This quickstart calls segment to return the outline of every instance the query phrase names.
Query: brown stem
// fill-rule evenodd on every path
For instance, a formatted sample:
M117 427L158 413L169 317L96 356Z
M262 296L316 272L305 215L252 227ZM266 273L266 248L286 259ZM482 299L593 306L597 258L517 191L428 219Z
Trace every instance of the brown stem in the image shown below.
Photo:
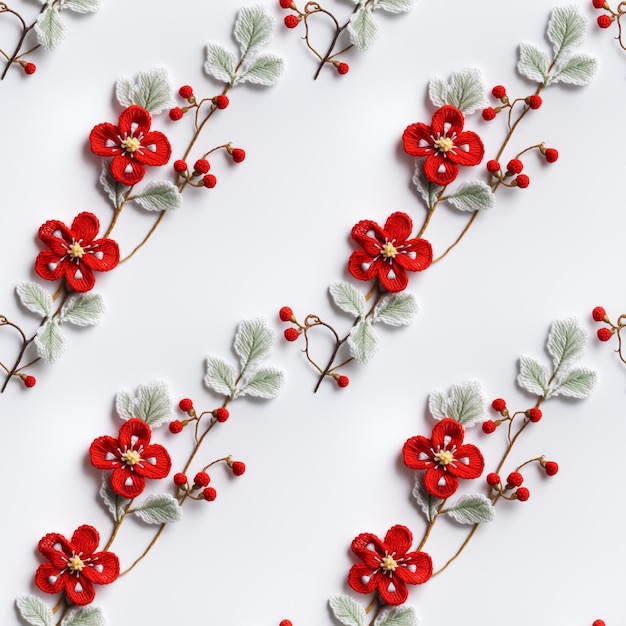
M147 547L141 555L134 561L130 567L120 573L120 577L130 572L139 562L145 558L157 541L165 529L168 523L163 523L159 528L155 535Z
M458 245L465 235L469 230L479 214L479 211L475 211L461 233L457 238L446 250L442 255L433 260L432 264L436 263L444 258L454 248Z

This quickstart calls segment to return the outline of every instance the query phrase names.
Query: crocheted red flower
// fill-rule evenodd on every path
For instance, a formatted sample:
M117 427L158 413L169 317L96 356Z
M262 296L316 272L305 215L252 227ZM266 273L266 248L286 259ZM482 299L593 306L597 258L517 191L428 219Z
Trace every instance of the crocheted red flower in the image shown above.
M94 584L108 584L116 580L120 572L119 559L114 553L106 551L96 552L100 539L96 529L88 525L82 525L74 532L70 541L58 533L48 533L38 543L38 551L50 561L40 565L36 572L35 581L38 588L44 592L54 594L64 591L69 601L76 605L86 605L92 602L95 596Z
M445 499L454 494L458 487L458 479L473 479L480 476L484 468L484 459L479 449L471 444L463 444L464 434L463 426L453 419L447 418L437 423L433 429L431 439L419 435L408 439L405 443L402 450L405 465L415 470L425 470L424 479L424 485L428 493L438 498Z
M70 228L58 220L49 220L40 227L37 235L50 249L41 251L36 259L35 268L38 275L44 279L53 281L64 277L70 289L78 292L86 292L92 289L95 283L94 271L109 271L118 265L120 257L118 244L114 240L106 238L96 239L100 226L99 221L95 215L84 211L74 219Z
M355 591L366 594L377 590L383 602L390 605L399 605L405 602L408 596L407 584L422 584L432 576L432 559L427 553L415 551L409 552L412 545L412 533L406 526L395 525L387 532L383 541L373 534L367 533L360 534L352 542L352 551L364 562L353 565L348 576L348 583Z
M474 166L480 163L484 155L484 146L479 136L471 131L463 131L464 117L461 111L450 105L442 106L433 116L430 127L422 123L416 123L408 126L403 133L403 143L404 149L408 154L418 157L426 157L424 163L424 173L429 180L437 185L444 186L449 184L455 180L458 174L458 166Z
M151 116L149 112L141 107L134 105L124 110L120 116L117 127L110 123L97 124L92 130L89 138L92 152L99 156L106 157L112 157L111 166L111 172L114 178L120 183L131 186L141 181L145 174L145 166L161 166L167 163L171 155L171 146L166 136L158 131L150 131L151 121Z
M116 494L131 499L141 494L145 487L145 479L161 479L167 476L171 467L171 459L166 449L158 444L150 444L151 432L150 426L140 419L134 418L124 423L119 432L118 439L108 436L103 436L94 440L90 447L90 459L93 466L99 469L112 470L111 479L111 485Z
M432 263L432 248L428 240L415 238L409 239L413 227L411 218L406 213L396 212L387 219L383 228L373 221L367 220L360 221L353 227L351 237L364 249L353 252L348 263L348 271L357 279L366 281L378 277L382 287L389 292L399 292L405 289L408 283L407 271L420 271L425 269Z

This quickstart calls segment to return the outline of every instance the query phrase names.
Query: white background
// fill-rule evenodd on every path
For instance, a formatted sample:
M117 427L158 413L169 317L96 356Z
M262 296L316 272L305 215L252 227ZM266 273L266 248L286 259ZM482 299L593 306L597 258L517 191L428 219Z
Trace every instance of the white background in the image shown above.
M284 343L277 310L288 303L299 317L315 312L347 331L351 322L328 303L327 284L346 278L350 227L362 218L383 222L392 211L406 211L420 224L424 208L411 183L413 161L401 151L400 137L407 124L432 118L426 90L430 78L469 66L482 68L487 85L504 84L515 98L535 91L515 70L518 43L525 41L549 48L544 34L551 7L543 0L509 3L421 0L410 15L378 15L380 38L368 52L345 55L352 69L343 77L328 69L314 82L315 62L296 32L281 27L285 12L271 2L278 29L270 49L287 57L287 71L276 88L235 88L229 109L215 115L200 143L204 150L229 140L248 151L244 164L214 159L215 190L188 190L183 207L168 216L149 244L129 262L96 280L109 308L99 327L68 332L68 349L57 364L32 368L39 381L33 390L13 382L0 399L4 549L0 561L0 624L16 624L15 596L38 592L31 581L41 560L35 546L47 531L69 535L81 524L93 524L107 537L112 523L98 499L99 473L89 466L87 448L96 436L116 433L121 423L113 409L115 393L155 379L167 380L177 400L189 395L200 409L215 409L221 401L203 388L204 358L211 353L235 361L230 345L239 319L266 316L279 338L270 362L288 372L284 393L272 402L237 400L228 421L207 440L199 463L230 453L248 465L241 478L214 471L215 503L189 503L182 523L167 530L150 556L129 575L97 591L96 604L104 608L109 623L276 625L286 617L298 626L330 623L326 599L347 590L351 540L362 531L382 535L394 524L406 524L419 536L425 524L410 496L413 474L401 465L400 448L407 437L431 432L426 406L429 391L473 379L481 382L489 399L502 395L513 409L527 409L534 401L516 387L517 358L524 353L549 362L543 346L552 320L576 316L591 335L585 363L600 371L598 392L586 402L551 400L510 459L512 465L541 454L560 463L560 473L550 480L528 470L529 502L499 503L496 521L481 529L457 563L409 595L425 626L480 624L586 626L599 616L612 626L624 623L623 465L625 369L609 345L597 342L590 310L600 303L614 316L626 309L623 287L623 243L626 221L622 197L626 55L608 33L597 29L590 1L581 8L591 21L584 50L600 58L598 78L587 88L553 87L544 92L544 107L527 115L511 147L512 152L542 141L560 150L559 162L546 167L534 153L526 159L530 188L498 191L497 206L480 216L464 241L444 260L410 281L422 309L412 327L383 331L380 351L369 365L347 367L351 385L342 391L328 382L313 396L315 377L296 344ZM168 67L176 86L191 83L200 97L217 94L222 88L203 74L204 46L210 41L236 48L231 36L238 3L107 0L98 15L67 16L68 37L54 53L36 53L34 77L13 70L0 86L0 269L0 311L34 333L37 321L16 305L15 283L35 279L36 230L47 218L70 222L79 211L93 211L106 224L111 209L98 184L100 161L89 152L87 137L95 123L118 120L114 81L156 66ZM438 567L459 547L466 529L441 522L427 547ZM469 216L443 210L429 231L437 255L455 238ZM114 546L124 567L143 550L152 530L129 523ZM124 252L141 239L155 216L129 210L115 233ZM485 124L478 113L466 125L480 134L492 159L504 136L504 119ZM163 114L153 124L171 138L175 159L181 155L192 131L188 119L174 124ZM476 428L467 438L482 448L490 471L503 451L503 432L487 437ZM170 448L176 472L188 457L188 433L173 437L164 428L153 437ZM11 362L17 345L11 332L1 329L0 360ZM15 34L2 21L2 47ZM337 15L349 15L351 4L337 1ZM36 14L38 3L30 2L23 12Z

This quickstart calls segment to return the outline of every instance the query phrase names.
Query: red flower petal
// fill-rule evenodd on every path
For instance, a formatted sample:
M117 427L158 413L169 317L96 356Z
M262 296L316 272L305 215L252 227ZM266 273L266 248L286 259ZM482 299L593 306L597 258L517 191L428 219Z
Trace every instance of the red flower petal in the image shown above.
M145 166L136 159L131 157L126 151L114 156L111 162L111 175L119 182L128 186L133 186L142 180L145 174Z
M431 243L424 239L412 239L407 241L394 259L394 262L409 271L421 271L428 268L432 262L433 253Z
M92 442L89 449L90 461L93 466L99 469L108 470L114 469L121 464L118 441L109 435L99 437Z
M85 557L92 555L98 547L100 539L98 531L93 527L89 525L82 525L74 531L71 541L73 550L77 553L83 553L84 558Z
M394 575L390 577L382 574L377 577L379 595L384 602L389 605L396 606L404 603L408 597L408 591L404 582L400 578L396 576L394 571Z
M89 212L82 212L75 217L70 230L72 237L77 241L83 240L80 242L83 247L93 241L99 232L100 224L98 218L93 214Z
M377 536L370 533L360 533L353 541L351 545L352 551L373 571L379 567L381 557L385 555L386 549L385 545Z
M364 250L356 250L351 255L348 262L348 272L354 277L359 280L367 281L376 277L378 273L378 265L382 263L381 259L376 259L374 258Z
M63 267L65 274L65 278L68 285L74 292L83 293L89 291L95 286L95 278L92 271L86 263L67 260L63 263Z
M352 589L359 593L367 594L376 590L378 586L378 578L381 574L379 572L375 573L372 569L368 567L363 563L357 563L351 567L348 576L348 583Z
M144 135L149 132L151 124L151 116L149 112L143 108L137 105L132 105L123 111L120 115L118 123L118 130L123 139L129 136L139 137L142 133Z
M388 552L396 554L396 560L407 553L411 547L413 539L411 531L406 527L402 525L395 525L387 531L384 540L384 544Z
M114 240L108 239L99 239L94 241L85 249L85 253L81 260L81 262L87 265L92 269L96 271L108 271L114 268L118 265L120 258L119 246Z
M50 563L44 563L38 567L35 576L35 584L40 590L46 593L54 594L58 593L64 589L64 574L61 574L61 568L56 567Z
M437 466L427 469L424 475L424 485L426 490L432 495L441 499L445 499L454 494L458 487L458 480L455 476L444 470L439 464Z
M446 153L449 160L454 163L464 166L473 166L477 165L482 161L484 154L484 146L479 136L475 133L471 131L467 131L459 134L454 142L454 148Z
M118 578L120 570L119 559L113 552L99 552L92 555L80 574L95 584L109 584Z
M69 541L63 536L57 533L48 533L39 541L38 548L41 554L47 558L59 571L65 568L67 555L71 555L72 551L72 547Z
M432 448L430 440L423 436L419 435L414 437L409 438L405 443L402 450L404 463L408 468L419 470L428 469L434 465Z
M441 186L445 186L453 182L456 178L458 174L458 166L449 159L444 157L441 153L438 152L426 157L424 163L424 175L432 182Z
M484 459L479 449L474 444L466 444L458 447L454 454L454 461L447 466L448 471L453 475L463 479L473 479L478 477L482 474L484 467Z
M431 437L431 442L434 449L443 448L450 450L453 446L458 447L463 443L464 435L464 430L462 425L458 422L450 418L445 418L437 423L433 429Z
M395 212L388 217L383 230L386 237L389 241L393 241L396 247L403 243L411 236L413 225L411 218L406 214L402 212Z
M384 244L387 237L385 232L377 223L370 220L361 220L352 229L351 234L352 238L372 257L376 257L380 252L381 244Z
M102 157L111 157L119 153L122 149L120 143L119 131L114 125L107 122L95 126L89 134L90 147L93 153Z
M393 574L408 584L422 584L432 577L432 559L427 553L421 552L412 552L405 555L398 567Z
M126 464L113 470L111 477L111 487L117 494L125 498L132 499L140 495L143 491L145 487L145 481L144 477L133 471Z
M65 276L65 264L70 261L66 259L61 260L59 255L50 250L43 250L38 255L35 262L35 270L40 277L46 280L55 281Z
M119 430L118 439L119 447L123 450L127 448L132 448L137 450L141 447L145 447L150 443L151 435L151 428L147 423L137 418L132 418L124 423Z
M434 152L433 141L430 127L422 123L415 123L407 127L403 133L402 137L404 150L410 155L418 157L426 156Z
M71 230L64 224L57 220L48 220L39 228L38 235L42 242L46 244L59 257L65 256L66 252L67 244L71 243L73 238Z
M431 128L432 135L436 138L443 136L452 137L453 134L458 134L463 131L464 121L463 113L458 109L450 105L445 105L436 111L432 117Z
M408 284L408 278L404 269L398 264L394 262L390 263L381 261L381 262L377 264L378 276L381 286L386 290L392 293L396 293L405 290Z
M153 479L160 479L167 476L171 468L171 459L166 449L161 444L153 444L144 448L141 454L141 459L134 467L136 473L146 478Z
M82 574L78 576L73 576L68 573L63 576L65 587L65 591L68 598L71 602L79 606L83 606L92 603L95 597L95 591L92 583Z
M146 134L141 141L141 146L134 154L136 160L150 166L161 166L167 163L171 155L171 146L166 136L162 132L154 131Z

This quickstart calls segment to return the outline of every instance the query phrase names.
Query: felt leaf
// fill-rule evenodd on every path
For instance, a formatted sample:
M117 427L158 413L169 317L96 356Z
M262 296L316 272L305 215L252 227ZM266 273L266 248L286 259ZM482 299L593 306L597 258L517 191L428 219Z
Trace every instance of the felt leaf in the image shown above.
M563 53L568 54L570 48L572 48L580 44L584 38L587 21L580 11L579 7L572 5L562 7L558 7L553 10L548 24L547 35L553 46L555 61Z
M96 293L90 292L91 293L80 294L72 296L64 305L61 310L58 319L59 323L69 322L75 325L84 327L97 324L101 319L105 311L104 301L101 295Z
M495 516L495 508L487 497L481 494L476 493L461 496L457 502L450 508L446 512L447 514L461 524L472 524L488 522L492 521Z
M28 310L44 317L48 317L52 315L54 303L51 295L40 285L34 282L23 282L16 285L16 290L19 300Z
M38 356L47 363L51 363L58 359L64 351L65 345L65 340L60 330L58 320L49 318L39 327L34 340Z
M425 515L428 522L433 521L437 514L439 508L444 501L434 496L427 491L424 485L423 472L416 472L415 477L415 481L412 494L418 504Z
M568 397L583 399L589 397L596 387L598 377L596 372L590 368L582 367L577 367L571 369L550 391L550 396L562 395Z
M232 85L234 81L237 62L234 54L226 49L222 45L208 43L206 47L206 60L204 65L204 69L207 74L218 80Z
M571 56L558 70L554 75L550 77L549 84L560 82L581 86L589 84L597 72L598 66L598 62L596 58L590 55L584 54L577 54Z
M519 363L519 373L517 377L517 382L519 386L531 393L541 397L546 397L550 375L547 367L530 357L521 356Z
M237 375L234 368L220 358L211 356L207 358L207 371L204 380L206 386L219 394L229 397L233 397L234 389Z
M365 626L366 620L366 613L364 608L355 600L351 597L346 595L334 595L329 600L329 605L335 618L345 626Z
M62 621L60 626L105 626L106 623L103 611L99 607L91 606L85 606L72 610Z
M414 294L407 292L384 295L374 309L371 319L371 323L381 322L394 327L410 324L414 319L418 311L417 299Z
M174 497L168 494L149 495L139 507L133 509L133 513L145 522L149 524L160 524L173 523L179 521L182 517L182 508Z
M376 352L378 348L378 338L374 332L370 321L365 319L360 319L351 329L347 342L352 356L360 363L366 363Z
M58 7L46 6L42 12L38 16L35 26L35 30L38 42L47 50L51 51L59 45L65 36L65 25L60 16Z
M374 9L382 9L389 12L394 13L409 12L415 5L417 0L376 0L374 4Z
M453 385L450 392L447 396L437 389L429 397L429 409L434 418L439 420L447 418L453 419L465 427L470 427L487 419L487 401L479 381L467 381L458 385Z
M275 54L266 53L258 55L254 60L236 79L236 84L247 82L268 86L276 84L279 80L284 72L285 62L283 58Z
M61 4L61 9L69 9L75 12L79 13L83 13L94 12L100 9L103 3L103 0L63 0Z
M424 159L416 159L415 164L416 162L415 170L412 181L413 183L424 200L428 208L432 208L437 201L441 192L444 188L432 182L425 176L424 169ZM436 105L440 107L444 105Z
M447 103L457 108L465 114L470 114L486 105L486 86L481 71L477 68L466 68L460 71L452 73L447 90Z
M175 104L174 97L174 87L168 71L164 68L155 68L140 73L134 82L125 77L118 80L116 84L116 96L120 104L125 107L136 105L140 106L153 114L157 114L165 109L170 108Z
M533 45L522 43L519 49L519 60L517 66L518 71L527 78L541 84L546 84L548 77L548 70L550 62L547 54Z
M254 375L244 382L235 392L235 397L247 395L268 399L276 397L280 392L284 383L284 372L272 367L262 367L255 371Z
M128 192L131 188L115 180L111 172L110 159L103 159L102 169L99 180L108 196L113 204L114 208L119 208L123 202ZM118 92L120 88L120 82L118 79ZM118 99L120 99L119 92L118 94ZM132 83L130 83L131 89L132 87Z
M16 598L16 604L22 618L29 624L33 626L52 626L54 618L52 608L37 596L31 595L23 595Z
M553 322L548 338L547 345L548 352L552 355L555 369L555 373L562 367L579 358L584 352L587 334L580 326L577 320L573 318Z
M466 181L461 183L453 193L444 198L458 209L465 211L476 211L493 207L495 203L495 195L489 186L481 181Z
M121 519L126 508L131 501L121 496L114 491L111 485L110 472L105 472L102 477L102 481L99 493L105 505L116 522Z
M151 211L164 211L179 208L182 204L183 198L177 187L169 181L154 181L147 184L141 193L131 198L145 209Z
M174 402L168 384L163 381L153 381L144 385L140 385L135 395L125 390L118 392L116 399L116 409L120 417L125 420L136 418L140 419L152 427L157 427L174 419Z
M378 35L378 27L372 13L372 9L368 6L362 5L353 13L348 25L348 30L351 42L360 50L365 50L373 44Z
M242 60L251 52L267 44L271 38L274 25L274 21L263 5L256 5L258 6L245 7L240 10L235 24L234 33L235 38L240 44L241 56Z
M343 311L356 317L361 317L365 314L366 304L366 300L364 294L356 288L353 284L346 282L334 282L329 287L329 292L334 303Z
M430 80L429 84L428 93L432 103L436 107L441 107L447 104L446 98L447 90L447 82L440 77L435 77Z
M395 606L384 609L375 620L373 626L418 626L419 621L415 609L408 606Z
M274 334L267 324L266 320L259 318L249 320L245 320L240 323L235 337L234 346L235 352L239 355L242 368L242 373L249 367L253 367L260 361L264 359L270 354L274 337Z

